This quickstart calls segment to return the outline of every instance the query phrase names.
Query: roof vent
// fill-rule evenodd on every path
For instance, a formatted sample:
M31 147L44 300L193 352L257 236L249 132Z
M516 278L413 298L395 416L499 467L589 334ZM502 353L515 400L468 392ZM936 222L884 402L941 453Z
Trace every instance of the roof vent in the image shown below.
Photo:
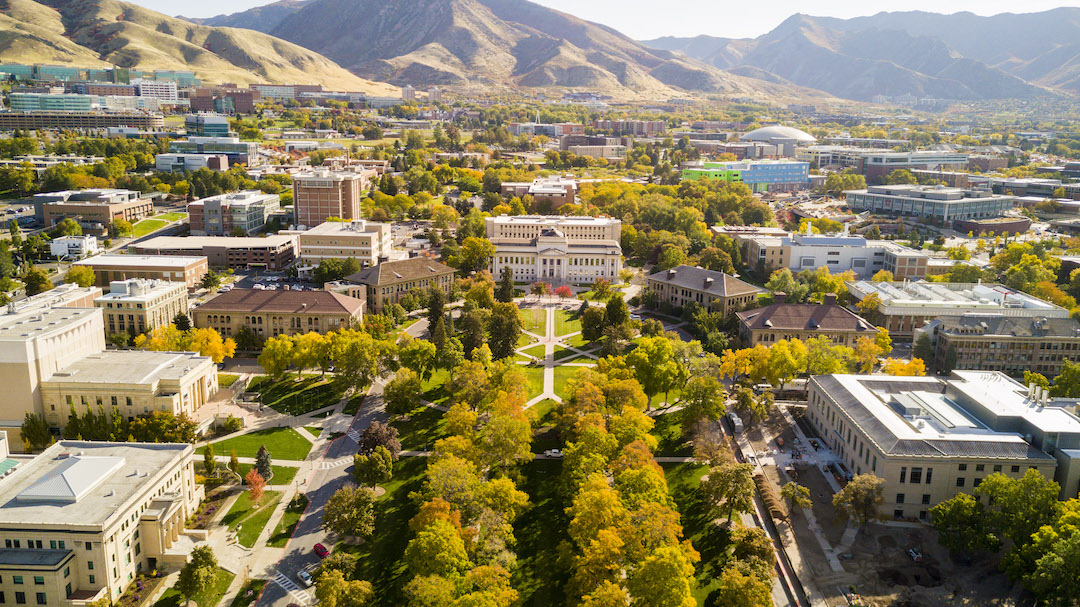
M706 277L708 278L705 278L704 283L705 288L711 287L714 282L714 278L710 277Z
M668 270L668 279L672 278L677 274L677 270L673 268Z

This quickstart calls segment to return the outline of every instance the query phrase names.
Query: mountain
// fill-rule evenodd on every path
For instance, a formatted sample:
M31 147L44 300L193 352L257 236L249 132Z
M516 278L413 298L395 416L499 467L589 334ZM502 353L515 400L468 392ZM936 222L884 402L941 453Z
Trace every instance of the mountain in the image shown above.
M949 98L969 100L1036 97L1054 91L1080 93L1080 9L1058 9L1041 13L980 17L967 12L948 15L923 12L879 13L875 16L847 19L794 15L766 34L754 39L731 39L706 36L687 38L666 37L644 42L645 46L678 53L736 73L746 73L747 66L763 70L800 86L816 88L840 97L867 100L878 94Z
M360 78L325 57L289 42L251 30L201 25L155 12L130 3L107 0L0 0L0 55L5 61L36 63L70 63L85 66L115 65L140 69L166 69L191 70L206 81L235 83L272 82L320 83L333 88L364 91L377 94L393 94L394 87Z
M763 80L731 73L683 55L646 47L612 29L523 0L284 0L257 9L207 19L205 23L215 25L243 25L264 31L324 55L364 77L396 84L473 86L578 87L626 96L647 97L678 95L680 90L737 95L756 95L770 97L826 97L819 92L802 88L773 77Z

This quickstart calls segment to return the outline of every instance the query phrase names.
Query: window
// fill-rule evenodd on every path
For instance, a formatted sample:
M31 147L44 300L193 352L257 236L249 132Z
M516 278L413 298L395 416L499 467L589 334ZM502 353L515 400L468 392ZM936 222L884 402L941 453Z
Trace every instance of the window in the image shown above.
M1019 473L1020 469L1020 466L1016 465L1012 465L1014 466L1011 466L1011 472L1014 473Z
M905 483L906 473L907 473L907 469L906 467L902 467L900 473L900 478L899 482L901 483Z
M930 503L931 494L923 494L922 497L922 501L921 503L925 505Z
M45 581L43 576L34 576L34 584L37 585L44 585Z
M981 472L984 471L984 464L977 464L976 466L976 470L977 472Z
M63 571L64 575L65 578L70 576L70 567L65 567L64 572Z
M926 473L926 479L925 483L927 484L931 484L932 480L932 476L933 468L927 468Z
M901 509L896 509L898 510L894 510L894 518L897 519L901 519L904 517L903 510Z
M973 482L973 487L977 487L981 484L982 478L975 478Z
M15 584L19 585L23 584L23 577L21 576L13 576L12 580L14 585Z
M24 604L26 603L25 594L24 592L16 592L15 594L16 604Z
M50 549L56 550L55 549L57 548L57 544L55 540L50 540Z
M963 477L958 477L956 480L956 487L964 487L965 485L965 478Z
M59 549L64 550L65 548L65 541L62 541L62 540L58 542L59 548Z
M913 467L911 470L910 483L915 484L921 484L922 480L922 467Z
M38 592L36 595L36 601L38 605L47 605L47 600L46 593L42 592Z
M92 574L90 575L89 576L89 580L90 584L92 584L96 583L96 579L94 575Z
M993 472L1001 472L1002 470L1002 465L998 464L993 466Z
M85 549L87 550L91 550L92 548L92 543L88 541L86 542L85 543Z
M905 494L897 494L896 497L896 503L901 504L905 503Z
M94 569L94 565L93 561L87 561L87 564L88 570L92 570Z

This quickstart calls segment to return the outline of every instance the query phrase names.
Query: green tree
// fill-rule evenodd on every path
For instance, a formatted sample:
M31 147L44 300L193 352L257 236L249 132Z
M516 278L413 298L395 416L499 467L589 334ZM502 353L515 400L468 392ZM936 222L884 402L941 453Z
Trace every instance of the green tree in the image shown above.
M185 313L179 312L172 320L172 324L180 331L189 331L192 327L191 320Z
M969 494L961 493L948 500L940 503L930 509L932 525L938 533L938 541L944 547L955 553L962 554L971 554L983 552L996 552L1000 547L1000 541L988 523L985 505L978 499Z
M1060 397L1075 398L1080 397L1080 363L1076 363L1066 358L1059 373L1055 378L1053 384L1050 388L1050 395L1054 397Z
M708 478L702 480L700 488L703 502L713 513L726 515L729 524L736 512L748 512L753 506L754 485L753 480L753 468L751 464L727 463L709 469Z
M806 340L805 344L807 349L806 366L806 374L811 375L823 375L848 372L855 354L852 348L833 342L830 338L822 336Z
M268 481L272 479L273 475L271 454L263 443L258 450L256 456L256 461L254 467L263 478L264 480Z
M747 572L744 568L737 566L737 562L726 566L721 572L717 589L711 593L709 605L729 607L771 607L773 603L771 595L771 584Z
M665 336L645 337L638 340L638 346L626 356L626 363L632 368L639 383L651 402L652 397L662 392L666 392L676 385L682 375L681 366L674 356L674 350L671 343Z
M53 437L49 426L44 417L28 412L24 415L24 420L21 426L21 433L25 450L29 452L41 450L53 442Z
M353 479L360 485L367 485L373 488L381 482L387 482L392 478L394 457L389 450L382 446L377 446L371 453L365 454L357 453L354 457Z
M793 481L784 484L781 488L780 495L789 505L789 508L793 510L797 506L801 508L808 508L812 505L810 489Z
M1050 384L1048 379L1040 373L1034 372L1026 369L1023 374L1023 385L1029 385L1033 384L1046 390L1050 390Z
M872 474L859 474L839 492L833 495L833 506L838 516L842 519L852 519L860 526L864 526L869 522L878 518L880 506L884 503L885 480Z
M26 293L31 296L50 290L53 286L47 275L43 270L36 268L32 268L24 275L23 280L26 286Z
M608 299L605 310L605 327L617 326L621 326L629 322L629 311L625 302L621 294L614 294Z
M407 339L400 344L398 350L398 357L402 365L416 372L420 379L427 381L435 368L437 353L435 345L429 341L418 339Z
M417 576L426 576L430 575L449 576L461 574L469 568L471 564L467 555L464 543L457 530L447 520L436 520L427 527L418 533L409 543L405 551L404 558L410 572Z
M581 314L582 337L590 342L598 340L602 338L605 324L605 308L596 306L588 306Z
M217 560L210 546L201 543L193 549L188 561L181 569L175 587L185 598L188 603L195 597L203 594L211 588L217 576Z
M96 277L92 268L85 266L71 266L67 272L65 279L66 283L75 284L81 287L88 287L93 286L96 282Z
M1062 507L1058 497L1061 488L1055 481L1048 479L1035 469L1028 469L1020 479L1012 479L1000 473L994 473L985 478L975 490L975 496L986 496L990 505L986 509L991 528L997 531L1003 539L1010 539L1016 546L1028 543L1035 532L1045 525L1050 525L1060 516Z
M765 285L765 288L775 293L782 292L786 294L786 301L790 303L800 303L805 300L809 292L809 286L796 280L790 269L785 268L773 272L769 280Z
M55 237L66 236L77 236L82 235L82 229L78 222L69 217L59 221L49 233Z
M494 361L513 356L522 332L522 323L517 306L512 303L496 303L493 307L488 326L489 343Z
M515 290L512 269L508 266L504 266L501 272L499 282L495 294L496 301L504 303L508 303L512 302Z
M374 511L375 493L371 488L347 486L340 489L331 496L324 509L322 526L325 530L343 535L362 537L369 537L374 529Z
M789 340L781 340L772 345L769 349L768 365L766 369L766 379L782 392L785 385L807 369L808 365L809 351L806 345L798 339L793 338Z
M200 282L201 288L209 290L217 289L221 283L221 276L212 270L204 274Z
M279 335L268 340L264 343L263 350L257 358L258 363L273 380L282 378L293 361L294 355L294 341L290 335Z
M698 420L705 419L716 422L725 412L725 403L726 394L722 385L715 377L699 376L690 379L682 390L681 403L684 407L681 411L682 417L682 425L684 432L688 434Z
M495 246L485 238L472 236L465 238L455 259L449 260L449 265L456 267L464 273L469 274L475 271L487 268L491 258L495 252Z
M373 588L369 582L358 580L347 580L340 570L329 570L321 573L316 581L315 595L320 605L327 607L365 607L374 596Z
M627 580L627 587L636 604L648 605L652 607L685 607L698 604L692 595L694 579L694 565L700 558L697 553L683 545L659 546L635 568Z
M207 477L213 476L217 468L217 462L214 454L213 443L208 443L205 450L203 464L204 472Z
M392 417L407 415L419 406L422 386L419 376L410 368L404 367L399 369L396 375L385 387L383 393L383 399L386 405L386 413Z

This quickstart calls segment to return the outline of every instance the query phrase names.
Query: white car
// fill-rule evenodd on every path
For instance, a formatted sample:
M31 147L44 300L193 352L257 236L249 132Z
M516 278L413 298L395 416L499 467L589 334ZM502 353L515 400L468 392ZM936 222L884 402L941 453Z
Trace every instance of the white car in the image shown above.
M297 575L298 579L302 582L304 586L310 588L313 584L313 580L311 574L304 570L300 570Z
M563 457L563 452L559 449L551 449L545 451L544 454L546 457L560 459Z

